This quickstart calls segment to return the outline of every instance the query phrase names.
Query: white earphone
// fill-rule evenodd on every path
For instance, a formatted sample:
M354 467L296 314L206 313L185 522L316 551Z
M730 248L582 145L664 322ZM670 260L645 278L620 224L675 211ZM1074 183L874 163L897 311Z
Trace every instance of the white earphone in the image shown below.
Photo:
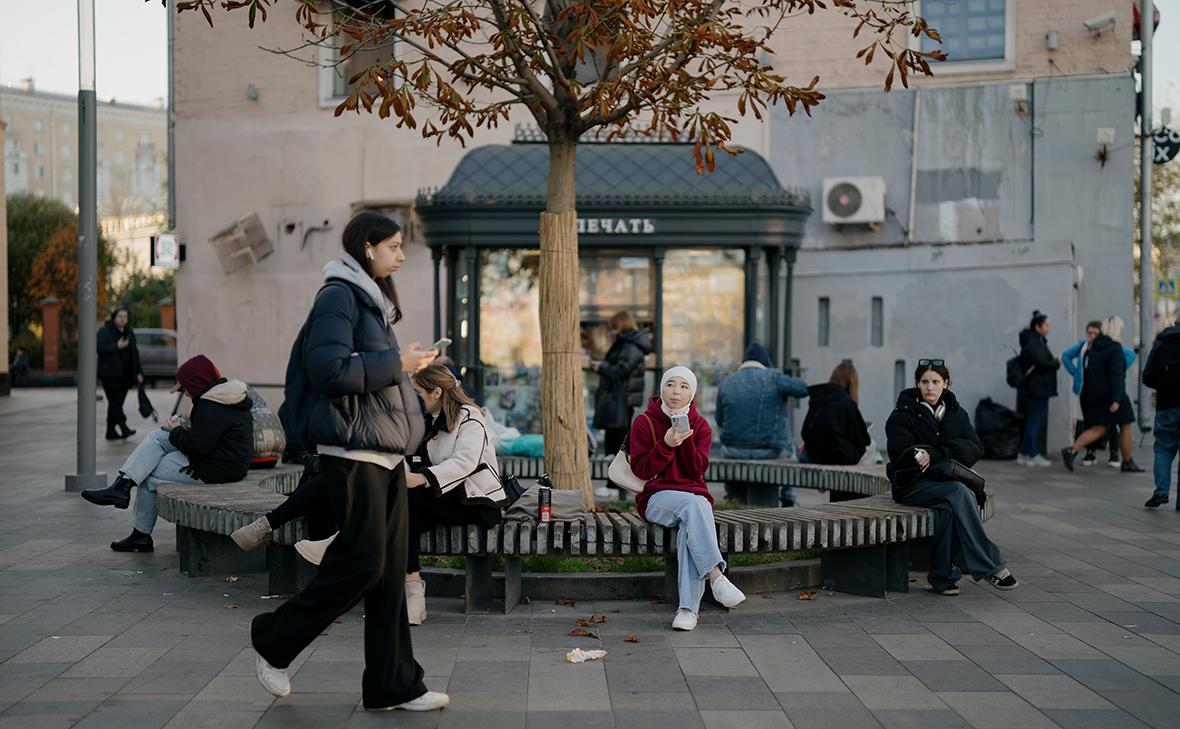
M367 247L365 251L366 256L369 260L373 260L374 258L373 253L371 248Z

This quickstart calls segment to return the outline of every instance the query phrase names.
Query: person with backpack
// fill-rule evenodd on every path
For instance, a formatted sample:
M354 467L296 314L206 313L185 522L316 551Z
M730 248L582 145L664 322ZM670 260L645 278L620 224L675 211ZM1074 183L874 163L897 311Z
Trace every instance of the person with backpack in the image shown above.
M1019 385L1020 397L1025 403L1026 422L1024 434L1017 458L1018 463L1032 467L1047 467L1052 464L1040 453L1040 438L1047 421L1049 399L1057 396L1057 371L1061 365L1060 360L1054 357L1047 344L1047 338L1051 324L1048 316L1037 309L1033 314L1028 328L1020 333L1020 343L1019 366L1023 376ZM1011 372L1008 380L1011 385Z
M414 660L405 596L409 515L404 456L417 450L426 425L408 377L439 354L415 344L399 349L392 327L402 316L392 277L405 260L400 227L386 216L362 211L343 230L341 255L324 267L324 283L293 346L287 368L281 417L289 442L297 449L318 451L320 476L332 483L328 493L338 533L309 586L273 611L254 616L250 630L257 678L266 692L282 698L292 691L286 668L337 618L363 598L365 611L362 704L368 710L430 711L446 707L448 695L426 690L423 668Z
M1154 491L1152 497L1145 503L1145 507L1152 508L1168 503L1171 485L1171 468L1180 446L1180 319L1172 326L1167 328L1157 336L1144 367L1143 383L1156 391L1156 412L1154 422Z

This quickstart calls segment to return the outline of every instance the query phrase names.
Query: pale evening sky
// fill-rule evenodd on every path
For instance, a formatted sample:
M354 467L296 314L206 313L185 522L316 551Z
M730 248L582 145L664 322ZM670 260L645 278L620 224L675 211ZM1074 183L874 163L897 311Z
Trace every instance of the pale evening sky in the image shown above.
M97 87L99 98L145 103L166 95L166 11L159 0L96 0ZM77 94L77 0L0 0L0 85L17 85L22 78L35 77L37 89ZM1172 106L1174 119L1180 118L1180 0L1155 0L1162 17L1155 46L1155 107ZM273 15L293 12L294 3L279 3ZM226 22L244 22L244 16L240 16ZM1112 4L1130 0L1110 0Z

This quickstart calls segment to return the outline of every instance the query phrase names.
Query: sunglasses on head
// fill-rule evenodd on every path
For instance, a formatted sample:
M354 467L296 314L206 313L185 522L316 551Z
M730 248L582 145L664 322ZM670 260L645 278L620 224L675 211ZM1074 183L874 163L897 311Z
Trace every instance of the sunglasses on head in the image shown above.
M920 367L930 366L935 367L940 367L945 366L945 360L941 359L919 359L917 363Z

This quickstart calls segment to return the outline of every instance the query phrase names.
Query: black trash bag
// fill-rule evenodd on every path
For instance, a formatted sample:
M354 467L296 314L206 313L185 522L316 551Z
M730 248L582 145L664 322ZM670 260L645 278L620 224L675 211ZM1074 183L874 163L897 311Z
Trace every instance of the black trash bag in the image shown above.
M1013 410L986 397L977 404L974 417L975 429L984 447L984 458L992 460L1010 460L1016 458L1023 434L1024 420Z
M158 422L158 415L145 390L144 383L139 383L137 388L138 394L138 410L142 418L151 418L154 422Z

